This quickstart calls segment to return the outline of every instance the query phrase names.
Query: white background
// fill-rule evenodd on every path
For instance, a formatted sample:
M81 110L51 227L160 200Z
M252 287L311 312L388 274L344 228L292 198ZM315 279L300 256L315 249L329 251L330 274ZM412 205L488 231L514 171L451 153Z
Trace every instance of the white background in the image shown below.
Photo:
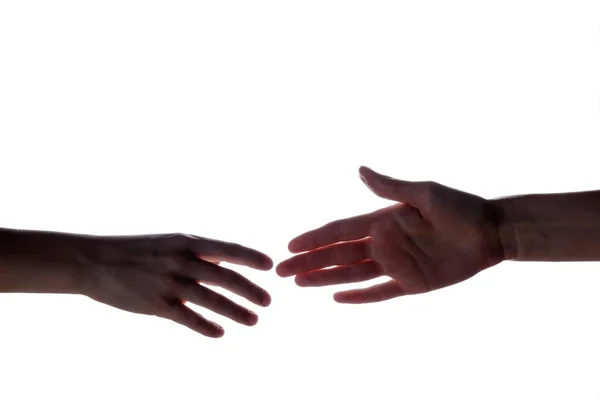
M596 1L177 1L9 1L0 1L0 226L98 234L121 234L185 232L237 242L265 251L278 262L289 256L286 246L291 237L335 219L365 212L387 205L363 187L356 172L361 163L389 175L411 180L433 180L489 198L520 193L600 189L597 139L600 132L600 4ZM0 294L0 398L5 399L368 399L600 399L600 266L596 263L504 263L458 285L428 294L361 306L334 304L331 295L337 288L303 289L271 272L247 271L247 275L272 292L273 305L259 312L259 325L249 329L217 316L213 317L227 329L224 339L207 339L170 321L126 313L80 296Z

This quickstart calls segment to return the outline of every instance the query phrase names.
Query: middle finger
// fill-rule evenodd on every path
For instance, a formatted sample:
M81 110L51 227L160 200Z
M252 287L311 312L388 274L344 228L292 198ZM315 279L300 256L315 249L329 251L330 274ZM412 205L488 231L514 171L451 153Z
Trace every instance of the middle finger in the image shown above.
M208 288L198 284L194 281L179 279L178 281L180 289L178 294L180 298L206 308L214 312L227 317L241 324L252 326L258 322L258 316L251 311L220 294Z
M219 286L247 299L248 300L260 306L267 306L271 303L271 298L267 291L254 283L239 273L198 258L194 258L187 261L185 274L194 280L208 283L209 284Z
M352 264L360 262L369 258L369 246L372 238L366 238L356 241L342 242L297 255L282 262L278 265L276 271L280 276L285 277L320 269L330 266Z

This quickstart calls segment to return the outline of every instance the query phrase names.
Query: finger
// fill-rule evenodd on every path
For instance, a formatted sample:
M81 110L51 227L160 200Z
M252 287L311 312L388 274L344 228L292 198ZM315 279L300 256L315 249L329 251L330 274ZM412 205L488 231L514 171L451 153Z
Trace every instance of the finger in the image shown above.
M258 322L258 316L253 312L236 303L224 296L204 286L198 284L194 281L180 279L178 280L180 288L177 294L180 298L206 308L214 312L222 315L244 325L253 326Z
M273 260L265 254L256 250L234 243L220 241L196 237L190 239L189 247L198 257L206 259L217 260L223 262L227 262L240 265L244 265L261 270L270 270L273 266Z
M347 241L360 239L368 235L372 218L372 214L366 214L350 218L338 220L327 224L317 229L305 233L291 240L288 246L289 251L293 253L297 253L315 249L321 247L343 241Z
M420 205L423 195L423 182L416 182L400 180L380 174L363 165L359 170L361 179L370 190L379 197L395 201L408 203L416 207Z
M208 257L198 257L203 260L211 263L216 265L220 265L220 260Z
M209 284L218 286L228 290L260 306L268 306L271 302L271 298L268 292L245 277L241 274L232 270L205 261L200 259L196 259L188 264L186 268L186 274L195 281L205 282Z
M224 336L224 330L221 326L206 319L186 306L179 299L169 300L165 314L161 316L187 327L205 336L213 338L218 338Z
M369 258L369 249L370 239L363 239L358 241L343 242L328 246L319 248L316 250L297 255L281 262L276 269L277 274L282 277L290 276L330 266L353 264L365 260Z
M381 284L374 285L370 287L339 292L334 294L334 301L341 303L357 304L378 302L387 300L404 295L405 291L400 287L396 281L392 280Z
M383 273L379 265L371 260L360 263L340 266L329 269L320 270L296 276L295 281L299 286L306 287L315 287L360 282L380 277Z

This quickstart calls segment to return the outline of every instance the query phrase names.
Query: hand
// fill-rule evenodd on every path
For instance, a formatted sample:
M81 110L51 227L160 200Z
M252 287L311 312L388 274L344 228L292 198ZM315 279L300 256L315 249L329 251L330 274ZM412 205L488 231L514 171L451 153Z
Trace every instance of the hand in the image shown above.
M320 228L300 235L289 243L289 250L294 253L304 252L280 263L275 270L282 277L296 275L295 281L300 286L322 286L360 282L387 275L392 280L366 288L339 292L333 298L340 303L365 303L382 301L404 295L423 293L458 283L503 260L504 256L497 225L495 211L489 202L480 197L453 189L434 182L413 182L397 180L377 173L365 167L361 167L360 172L362 181L378 196L399 202L391 206L372 213L332 222Z
M87 286L86 293L90 298L126 311L157 316L169 319L210 337L220 337L225 333L222 327L204 318L183 304L188 301L225 316L241 324L250 326L257 323L258 318L256 314L208 288L205 284L223 287L261 306L268 306L272 300L267 292L238 273L216 265L220 261L246 265L256 269L269 270L273 264L269 257L257 251L235 244L188 235L174 234L145 236L89 238L80 246L78 259L83 260L91 273L91 284Z

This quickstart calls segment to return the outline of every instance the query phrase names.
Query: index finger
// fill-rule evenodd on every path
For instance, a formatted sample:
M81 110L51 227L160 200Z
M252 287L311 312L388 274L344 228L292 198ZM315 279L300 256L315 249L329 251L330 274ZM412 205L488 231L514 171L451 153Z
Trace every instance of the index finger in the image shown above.
M270 270L273 266L273 262L271 258L265 254L259 251L234 243L202 238L192 238L189 247L198 257L205 259L214 259L234 264L248 266L260 270Z
M333 244L344 241L349 241L361 239L369 235L370 228L374 214L371 213L331 222L321 227L302 234L291 240L288 246L289 251L293 253L298 253L311 250Z

